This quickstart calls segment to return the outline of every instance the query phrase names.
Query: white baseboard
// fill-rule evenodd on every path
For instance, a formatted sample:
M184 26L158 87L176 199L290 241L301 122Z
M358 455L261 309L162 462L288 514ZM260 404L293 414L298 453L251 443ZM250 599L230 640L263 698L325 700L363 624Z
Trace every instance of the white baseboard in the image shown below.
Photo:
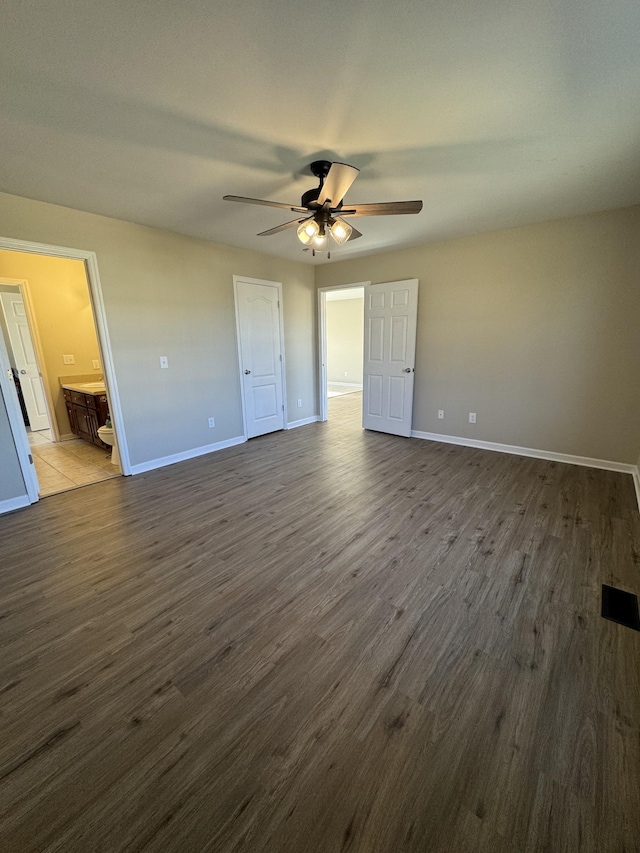
M363 387L363 383L339 382L340 381L327 380L327 385L336 385L342 387L354 387L362 389Z
M312 423L319 421L319 416L315 414L314 416L299 420L287 423L287 429L291 429L303 426Z
M130 473L134 475L146 472L200 456L204 455L244 443L247 439L243 436L239 436L212 444L203 446L179 453L164 457L151 460L150 461L131 466Z
M512 454L577 465L631 474L637 476L638 469L636 465L574 455L478 440L427 432L412 430L412 437L445 443Z
M0 514L2 514L20 509L30 505L31 503L30 499L28 495L25 495L0 501Z

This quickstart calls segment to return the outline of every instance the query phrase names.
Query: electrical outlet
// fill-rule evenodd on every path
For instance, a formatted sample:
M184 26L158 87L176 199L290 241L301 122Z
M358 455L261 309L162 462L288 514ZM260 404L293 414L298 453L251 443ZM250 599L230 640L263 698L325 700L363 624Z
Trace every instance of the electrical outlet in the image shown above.
M469 423L475 424L476 422L476 413L474 412L470 412L469 415Z
M209 417L208 420L208 424L209 428L214 428L215 426L215 418L213 417Z
M72 354L62 355L64 365L65 364L75 364L75 356Z
M346 371L344 371L344 376L346 377L348 376L348 372Z
M100 363L98 359L93 359L92 361L92 365L93 369L100 369Z
M444 410L440 409L442 410L438 410L438 419L444 419L445 415L445 414Z
M168 368L168 357L164 356L160 356L160 368L164 369Z
M302 407L302 399L298 399L297 402L297 407L300 408Z

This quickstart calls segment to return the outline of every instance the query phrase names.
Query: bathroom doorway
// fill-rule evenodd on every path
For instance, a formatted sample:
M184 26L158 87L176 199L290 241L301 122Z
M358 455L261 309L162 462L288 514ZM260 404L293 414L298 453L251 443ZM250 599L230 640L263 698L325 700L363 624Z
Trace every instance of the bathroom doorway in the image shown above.
M0 360L7 380L3 385L8 406L16 410L10 420L18 453L28 460L22 466L31 502L39 498L120 476L124 473L117 449L127 448L116 425L120 419L116 392L110 379L110 355L105 365L89 275L86 253L56 249L51 253L21 249L0 244Z

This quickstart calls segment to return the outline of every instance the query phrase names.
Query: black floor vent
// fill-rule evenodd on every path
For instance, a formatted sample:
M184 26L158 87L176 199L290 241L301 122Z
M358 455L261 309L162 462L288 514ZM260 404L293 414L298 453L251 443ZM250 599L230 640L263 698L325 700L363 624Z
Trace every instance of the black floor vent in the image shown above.
M640 619L637 595L603 584L602 587L602 606L601 615L605 618L631 628L640 632Z

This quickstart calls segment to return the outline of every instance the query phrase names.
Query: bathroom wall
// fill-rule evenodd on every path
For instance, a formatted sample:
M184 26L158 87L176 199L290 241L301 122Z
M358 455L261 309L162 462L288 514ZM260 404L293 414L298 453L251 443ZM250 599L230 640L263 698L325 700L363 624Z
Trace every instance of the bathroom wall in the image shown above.
M42 351L49 393L54 403L54 414L62 437L71 435L63 395L58 379L59 375L86 374L102 375L101 367L94 369L91 361L100 357L85 271L84 263L79 261L4 250L0 250L0 278L23 279L27 281ZM66 354L73 355L76 362L72 365L65 365L62 357Z

